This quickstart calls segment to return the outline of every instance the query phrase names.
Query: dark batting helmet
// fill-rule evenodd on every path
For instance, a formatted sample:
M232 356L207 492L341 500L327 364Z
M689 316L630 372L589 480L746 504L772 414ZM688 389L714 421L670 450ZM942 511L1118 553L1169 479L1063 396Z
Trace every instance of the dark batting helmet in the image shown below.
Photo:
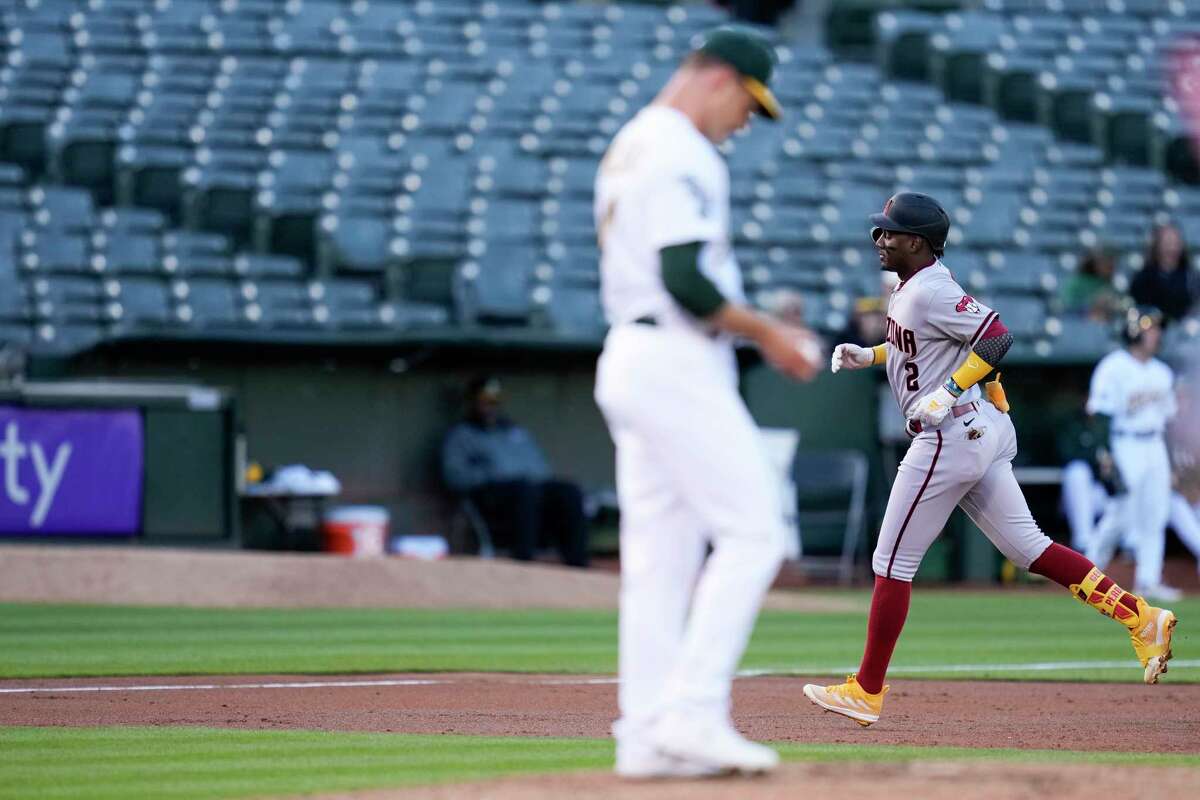
M913 192L901 192L892 196L885 204L882 213L871 214L869 218L872 225L871 236L876 243L885 231L901 232L923 237L938 257L942 256L951 221L946 212L935 199L925 194Z
M1122 335L1125 342L1131 344L1136 343L1141 337L1143 333L1151 327L1163 327L1163 314L1158 308L1149 306L1132 306L1127 309L1122 328Z

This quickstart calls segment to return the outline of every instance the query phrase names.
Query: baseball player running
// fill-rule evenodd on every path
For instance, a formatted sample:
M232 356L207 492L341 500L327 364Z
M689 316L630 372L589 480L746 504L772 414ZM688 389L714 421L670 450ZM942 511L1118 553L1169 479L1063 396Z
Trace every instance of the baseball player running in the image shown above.
M1005 355L1013 339L996 312L964 293L940 259L950 224L944 209L928 195L904 192L889 198L882 212L870 217L882 268L896 272L901 280L889 298L885 343L869 348L840 343L832 354L832 370L864 368L886 362L887 377L913 438L893 484L872 563L876 578L869 616L865 650L858 673L836 686L805 685L804 692L814 704L867 725L878 720L888 687L882 682L909 609L911 582L925 552L942 529L955 505L960 506L1010 561L1067 587L1076 598L1127 627L1147 683L1155 683L1166 670L1175 615L1123 590L1082 555L1047 538L1034 521L1010 465L1018 446L999 378L987 385L988 401L982 400L979 383Z
M746 29L723 27L710 32L652 102L619 131L601 162L595 189L595 215L601 251L602 299L610 327L598 365L595 395L616 446L617 489L620 506L621 589L619 607L619 719L615 724L617 774L631 778L701 776L731 771L771 770L779 760L775 751L739 736L730 720L730 683L766 592L784 556L787 535L774 477L755 425L739 395L732 336L755 341L768 362L791 377L812 378L822 355L806 332L758 314L745 306L740 271L730 247L729 172L715 146L747 123L753 111L775 118L781 111L767 87L775 57L768 43Z
M1180 591L1162 583L1166 528L1171 509L1171 466L1164 434L1168 421L1176 414L1175 379L1171 368L1155 357L1161 338L1162 314L1154 308L1129 308L1123 333L1127 346L1109 353L1098 363L1092 375L1087 410L1099 432L1096 440L1110 443L1111 462L1125 488L1108 507L1089 544L1087 556L1099 565L1107 565L1124 530L1134 548L1136 565L1134 592L1170 601L1180 598Z

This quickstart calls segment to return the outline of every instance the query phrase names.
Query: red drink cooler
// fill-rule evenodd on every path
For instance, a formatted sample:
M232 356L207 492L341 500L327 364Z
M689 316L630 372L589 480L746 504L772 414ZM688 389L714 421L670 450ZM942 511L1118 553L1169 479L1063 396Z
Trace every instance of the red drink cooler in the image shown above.
M360 557L372 557L385 555L390 521L389 512L385 508L374 506L344 506L330 509L324 516L322 527L323 549L327 552Z

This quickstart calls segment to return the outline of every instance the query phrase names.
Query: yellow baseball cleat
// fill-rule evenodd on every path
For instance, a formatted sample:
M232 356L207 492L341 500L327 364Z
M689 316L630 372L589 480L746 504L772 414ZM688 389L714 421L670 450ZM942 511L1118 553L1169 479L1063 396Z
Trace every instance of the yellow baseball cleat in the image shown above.
M882 709L883 699L890 687L886 684L878 694L869 694L858 683L855 675L850 675L845 683L823 687L812 684L805 685L803 690L805 695L810 701L826 710L849 717L864 727L878 721Z
M1144 683L1149 684L1157 684L1159 676L1167 671L1167 662L1172 656L1171 645L1173 630L1177 622L1175 615L1169 610L1150 606L1142 597L1137 597L1138 614L1136 624L1130 628L1131 641L1136 654L1144 669Z

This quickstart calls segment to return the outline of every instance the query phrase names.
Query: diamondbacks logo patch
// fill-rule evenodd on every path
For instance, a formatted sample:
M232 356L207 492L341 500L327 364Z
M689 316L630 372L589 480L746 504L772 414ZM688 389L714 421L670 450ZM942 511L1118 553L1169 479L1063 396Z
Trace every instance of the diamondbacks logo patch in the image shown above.
M975 314L981 313L981 308L974 298L968 295L964 295L956 305L955 309L959 314L965 311Z

